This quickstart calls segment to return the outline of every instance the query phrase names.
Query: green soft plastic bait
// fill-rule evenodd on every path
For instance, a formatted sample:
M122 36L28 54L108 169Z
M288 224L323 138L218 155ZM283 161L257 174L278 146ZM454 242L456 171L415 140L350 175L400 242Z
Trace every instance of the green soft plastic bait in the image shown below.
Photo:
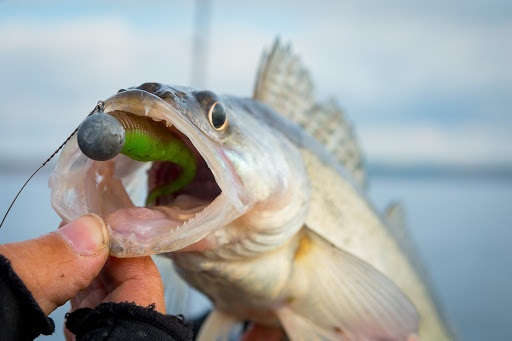
M96 113L88 117L81 125L78 131L77 138L80 149L85 155L94 160L103 161L111 159L121 153L135 160L143 162L158 161L167 161L178 165L182 170L179 176L171 183L159 186L149 193L146 200L146 205L153 205L158 197L171 194L179 190L188 184L194 179L197 169L197 161L193 153L183 141L170 132L168 128L160 122L156 122L151 119L124 112L113 112L108 114L104 113Z

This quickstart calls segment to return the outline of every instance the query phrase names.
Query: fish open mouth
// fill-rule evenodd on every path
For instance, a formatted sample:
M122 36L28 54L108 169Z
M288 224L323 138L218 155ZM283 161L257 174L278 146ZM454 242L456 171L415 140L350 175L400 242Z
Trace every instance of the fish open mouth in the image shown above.
M246 207L242 199L242 186L222 148L191 123L174 107L157 96L142 90L131 90L115 95L104 102L104 112L109 113L119 111L141 116L165 124L169 132L186 144L196 157L197 171L193 180L172 194L158 196L154 202L148 205L135 206L134 192L145 189L148 194L161 185L171 183L179 176L181 169L175 163L164 161L140 162L120 154L110 161L94 161L82 154L75 139L71 140L63 151L50 181L52 192L52 205L62 218L68 221L90 212L101 215L107 223L111 236L111 254L120 257L131 257L179 250L198 242L210 233L234 220L244 212ZM203 243L203 248L209 247Z
M199 152L185 135L172 126L168 128L169 133L184 142L188 149L192 151L197 163L197 168L195 176L193 180L185 186L172 194L158 196L155 200L154 206L177 206L186 209L197 210L197 208L211 202L222 192L218 185L212 172ZM167 185L175 181L179 177L183 170L179 165L169 161L154 161L148 172L148 193L151 193L157 189Z

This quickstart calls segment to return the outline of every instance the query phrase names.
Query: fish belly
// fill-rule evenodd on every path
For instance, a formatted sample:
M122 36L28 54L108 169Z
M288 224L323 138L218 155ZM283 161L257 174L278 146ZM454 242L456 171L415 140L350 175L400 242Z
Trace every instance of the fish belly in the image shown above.
M278 248L255 257L235 260L231 259L219 259L207 253L188 253L176 254L172 256L175 265L179 274L191 285L210 298L217 309L236 318L241 321L250 320L264 325L277 326L279 322L273 310L286 302L286 288L288 281L291 276L294 253L298 243L298 239L296 235L284 245Z

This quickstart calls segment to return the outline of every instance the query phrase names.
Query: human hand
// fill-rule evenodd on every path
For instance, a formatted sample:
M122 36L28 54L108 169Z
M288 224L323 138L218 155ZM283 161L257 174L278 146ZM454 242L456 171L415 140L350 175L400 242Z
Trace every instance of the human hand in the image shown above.
M92 282L88 287L78 293L71 301L71 311L81 308L93 308L104 302L133 302L138 305L144 307L153 304L155 305L155 310L165 315L164 289L162 281L159 271L150 256L135 258L121 258L109 257L108 261L98 276ZM66 328L64 330L67 341L75 340L75 336Z
M108 261L99 275L88 287L81 291L71 300L72 310L83 308L92 308L104 302L133 302L140 306L147 306L151 304L155 304L155 309L165 315L164 289L162 280L159 271L150 256L145 257L131 258L121 258L109 257Z
M0 245L0 253L9 259L12 267L36 300L43 312L47 315L86 288L99 273L107 260L109 252L108 243L108 234L104 223L97 215L86 215L62 227L57 231L32 240L15 243Z

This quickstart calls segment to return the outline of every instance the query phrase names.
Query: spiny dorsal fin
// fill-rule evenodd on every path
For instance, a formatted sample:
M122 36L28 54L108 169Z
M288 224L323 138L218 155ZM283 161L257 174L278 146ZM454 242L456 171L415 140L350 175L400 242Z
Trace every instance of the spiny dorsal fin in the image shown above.
M385 219L393 233L398 239L406 238L407 233L406 232L406 221L405 210L401 204L397 202L392 202L386 207L385 214Z
M297 122L301 120L301 115L314 105L313 86L309 73L303 66L297 55L293 55L290 45L282 45L279 39L276 39L270 51L264 51L263 55L261 59L256 81L253 97L258 100L269 105L276 111Z
M407 229L405 209L401 203L397 202L391 202L386 208L384 214L384 219L389 230L392 235L400 247L407 255L412 264L419 273L423 276L425 271L421 261L418 256L416 248L410 236L408 229Z
M355 180L363 187L365 186L366 176L362 160L362 155L350 123L345 119L344 115L337 102L333 99L320 103L315 100L313 83L308 71L303 65L298 56L293 54L290 44L284 45L277 38L271 49L263 54L258 71L253 97L258 100L268 105L281 114L299 124L311 135L324 145L329 152L350 172Z

